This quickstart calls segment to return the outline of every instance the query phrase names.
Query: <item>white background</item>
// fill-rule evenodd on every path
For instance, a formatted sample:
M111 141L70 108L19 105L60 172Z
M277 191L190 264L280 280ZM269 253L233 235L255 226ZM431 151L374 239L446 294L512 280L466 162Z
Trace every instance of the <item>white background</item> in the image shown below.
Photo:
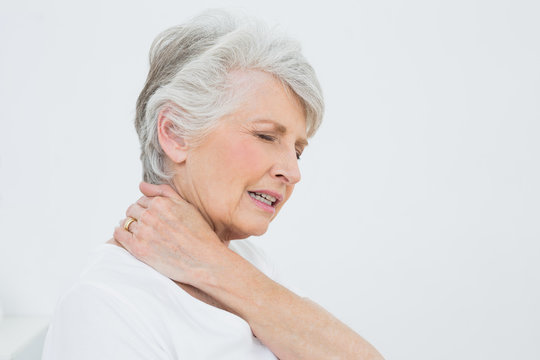
M301 160L303 179L292 198L264 237L257 239L292 282L374 344L389 359L540 359L540 158L540 4L536 1L419 1L330 1L322 3L283 1L95 1L84 3L60 1L1 1L0 14L0 299L7 314L50 314L60 294L73 282L91 249L109 238L128 205L137 199L141 171L138 142L132 122L136 97L142 88L147 72L147 54L152 40L162 29L179 23L209 7L235 7L279 25L302 43L306 54L320 76L328 107L323 126Z

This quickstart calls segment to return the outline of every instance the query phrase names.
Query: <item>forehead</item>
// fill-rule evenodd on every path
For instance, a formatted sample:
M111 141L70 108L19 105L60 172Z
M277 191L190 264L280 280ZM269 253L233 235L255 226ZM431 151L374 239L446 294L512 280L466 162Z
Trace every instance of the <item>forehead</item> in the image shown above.
M260 124L262 126L273 126L282 133L294 133L299 137L306 138L306 116L303 104L292 90L278 79L270 74L260 71L249 70L251 71L233 71L230 75L230 84L233 95L236 110L232 113L234 120L244 123Z

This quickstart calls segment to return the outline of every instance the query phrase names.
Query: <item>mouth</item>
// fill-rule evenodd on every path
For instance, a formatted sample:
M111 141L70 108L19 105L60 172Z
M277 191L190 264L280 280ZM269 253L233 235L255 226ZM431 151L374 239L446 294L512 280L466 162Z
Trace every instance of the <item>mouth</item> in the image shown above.
M274 193L267 191L248 191L249 196L255 201L256 205L270 212L275 212L275 208L277 204L281 202L282 198L281 194Z

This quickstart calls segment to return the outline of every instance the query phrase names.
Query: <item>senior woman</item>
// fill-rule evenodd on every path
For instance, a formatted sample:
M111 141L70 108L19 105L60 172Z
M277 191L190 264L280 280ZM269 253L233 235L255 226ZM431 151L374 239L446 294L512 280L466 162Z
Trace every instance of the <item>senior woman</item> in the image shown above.
M245 238L263 234L292 193L294 187L300 180L298 161L310 137L315 133L322 119L323 99L314 71L301 54L297 43L268 29L255 21L236 18L224 12L209 12L162 33L151 48L149 76L137 102L136 127L141 142L144 182L139 186L144 196L128 208L126 220L115 230L114 239L96 249L79 280L62 298L58 305L46 339L43 359L276 359L380 359L378 352L357 334L316 304L288 290L262 251Z

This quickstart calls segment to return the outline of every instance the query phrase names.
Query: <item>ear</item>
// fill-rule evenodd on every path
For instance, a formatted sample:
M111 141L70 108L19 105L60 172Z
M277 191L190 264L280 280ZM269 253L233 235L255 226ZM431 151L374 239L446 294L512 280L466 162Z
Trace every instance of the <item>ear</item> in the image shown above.
M169 117L170 111L169 109L162 109L158 116L158 140L163 150L170 160L178 164L184 162L186 158L188 146L184 138L175 133L174 128L174 124Z

